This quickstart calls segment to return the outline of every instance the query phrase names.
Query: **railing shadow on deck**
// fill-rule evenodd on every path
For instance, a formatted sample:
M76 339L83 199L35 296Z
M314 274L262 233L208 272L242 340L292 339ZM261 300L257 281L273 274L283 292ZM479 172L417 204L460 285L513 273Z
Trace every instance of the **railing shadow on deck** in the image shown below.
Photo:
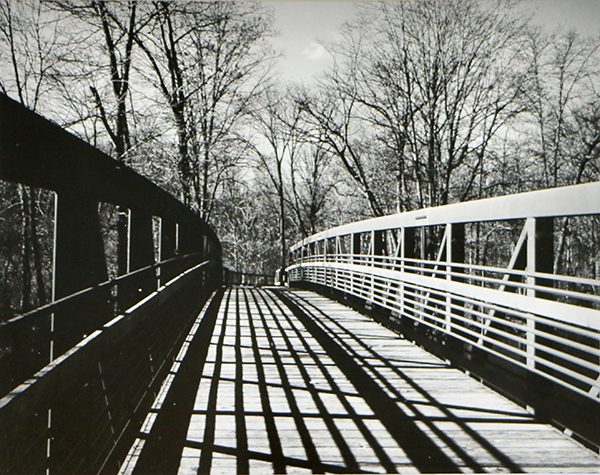
M291 299L280 294L286 304L293 312L311 331L338 367L342 368L345 375L355 386L361 388L360 394L397 443L405 452L419 472L429 472L452 473L461 471L457 465L438 447L434 441L416 425L416 421L423 422L431 432L437 436L441 442L451 448L468 468L476 472L484 472L484 468L462 447L437 427L434 422L439 419L453 423L489 453L504 468L514 473L524 472L518 465L469 426L468 419L458 417L421 387L396 364L380 356L358 337L342 328L343 335L334 337L323 330L317 323L321 319L328 319L332 325L336 325L335 320L316 307L308 304L300 299ZM428 402L428 406L437 410L442 416L429 416L419 408L423 403L413 404L396 389L385 382L385 378L380 374L381 367L390 370ZM507 423L533 421L531 417L513 413L494 413L506 418L475 419L479 422ZM374 361L369 361L359 355L346 343L344 339L351 339L370 353ZM399 407L400 400L404 403L410 416ZM468 406L459 409L470 410Z
M520 463L527 458L530 467L544 462L522 453L518 462L476 427L495 426L499 432L538 423L527 411L501 410L442 403L410 375L409 371L456 371L447 364L434 358L424 361L417 359L404 362L383 356L329 315L307 301L284 290L237 288L216 296L189 338L185 353L167 385L166 395L158 398L120 473L143 474L153 470L162 473L267 473L304 470L314 473L422 472L449 473L464 471L483 472L492 469L516 473L526 471ZM392 372L415 395L408 397L390 383L384 372ZM221 297L223 311L217 319L217 308Z
M581 276L558 274L553 269L562 231L568 221L597 219L600 214L600 182L538 191L426 209L347 224L311 236L292 246L288 270L290 285L310 288L355 304L359 310L369 312L380 321L481 379L533 411L538 419L552 422L596 450L600 447L600 313L600 280ZM518 238L515 242L510 234L495 244L504 260L492 266L474 262L480 228L510 230Z

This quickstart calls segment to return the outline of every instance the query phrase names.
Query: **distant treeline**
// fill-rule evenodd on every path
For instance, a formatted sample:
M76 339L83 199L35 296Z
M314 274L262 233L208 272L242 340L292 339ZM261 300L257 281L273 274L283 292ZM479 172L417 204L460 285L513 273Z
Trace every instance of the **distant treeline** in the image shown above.
M455 0L366 3L357 6L355 19L342 27L334 42L323 45L332 56L328 70L311 85L285 84L277 74L279 53L273 49L274 25L268 3L234 2L90 2L1 0L0 5L0 90L143 174L181 199L214 226L223 244L226 265L236 271L271 274L286 263L287 247L298 239L331 226L362 218L486 197L599 180L600 125L600 37L581 37L577 31L549 31L533 25L520 2ZM51 300L52 223L54 200L50 192L0 182L0 319L25 311ZM600 276L597 217L555 222L555 271L594 278ZM505 265L501 243L518 236L519 223L494 223L471 232L469 260ZM99 204L110 276L122 273L119 249L125 223L115 207Z

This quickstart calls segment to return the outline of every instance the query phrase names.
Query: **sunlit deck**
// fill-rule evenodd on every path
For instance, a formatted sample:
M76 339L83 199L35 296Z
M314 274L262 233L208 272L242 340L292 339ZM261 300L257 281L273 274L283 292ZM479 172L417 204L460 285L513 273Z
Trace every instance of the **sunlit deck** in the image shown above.
M353 310L314 293L237 287L216 293L201 312L164 383L120 472L125 473L265 473L454 472L600 472L600 457L549 425L539 423L524 409L394 333Z

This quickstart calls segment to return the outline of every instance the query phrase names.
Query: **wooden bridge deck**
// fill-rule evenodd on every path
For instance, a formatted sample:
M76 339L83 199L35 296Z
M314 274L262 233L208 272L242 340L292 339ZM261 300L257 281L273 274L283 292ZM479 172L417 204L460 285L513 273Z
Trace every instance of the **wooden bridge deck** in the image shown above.
M364 316L322 296L307 291L277 291L265 289L235 288L214 295L196 321L120 471L124 473L228 473L491 472L600 472L600 458L551 426L538 423L525 410Z

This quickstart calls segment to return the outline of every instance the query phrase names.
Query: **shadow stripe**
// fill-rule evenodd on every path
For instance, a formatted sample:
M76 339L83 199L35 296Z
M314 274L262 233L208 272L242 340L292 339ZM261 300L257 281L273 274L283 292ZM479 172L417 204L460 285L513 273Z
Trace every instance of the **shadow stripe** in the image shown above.
M170 388L145 443L133 473L138 474L159 473L164 474L177 473L186 439L190 415L193 410L195 396L202 373L202 369L198 370L199 366L203 366L207 355L219 307L223 294L223 290L219 290L211 302L192 340L175 376Z
M355 387L360 388L361 395L369 406L419 471L427 473L459 473L460 469L431 439L416 426L415 422L398 407L394 399L390 398L386 393L346 351L336 342L314 321L312 317L280 291L274 291L280 300L287 306L325 350L329 356Z
M478 433L466 424L468 420L452 413L445 405L441 404L436 400L424 389L397 367L385 360L373 349L346 329L315 305L305 299L295 296L299 300L301 300L304 304L312 307L326 319L338 327L351 338L353 339L376 358L384 361L386 366L393 371L405 381L420 394L424 396L432 405L444 413L449 421L453 422L459 425L463 431L467 434L491 455L495 458L513 473L523 473L523 469L509 457ZM473 468L477 471L484 470L479 464L442 431L429 423L433 418L426 417L423 421L427 423L432 430L445 442L450 446L454 448L455 452ZM513 422L524 423L522 422L536 423L537 421L529 415L524 415L525 420L521 419ZM411 409L418 411L414 406L418 405L418 402L411 402ZM403 400L407 404L410 400ZM392 386L391 390L397 393ZM500 423L497 419L494 423Z

